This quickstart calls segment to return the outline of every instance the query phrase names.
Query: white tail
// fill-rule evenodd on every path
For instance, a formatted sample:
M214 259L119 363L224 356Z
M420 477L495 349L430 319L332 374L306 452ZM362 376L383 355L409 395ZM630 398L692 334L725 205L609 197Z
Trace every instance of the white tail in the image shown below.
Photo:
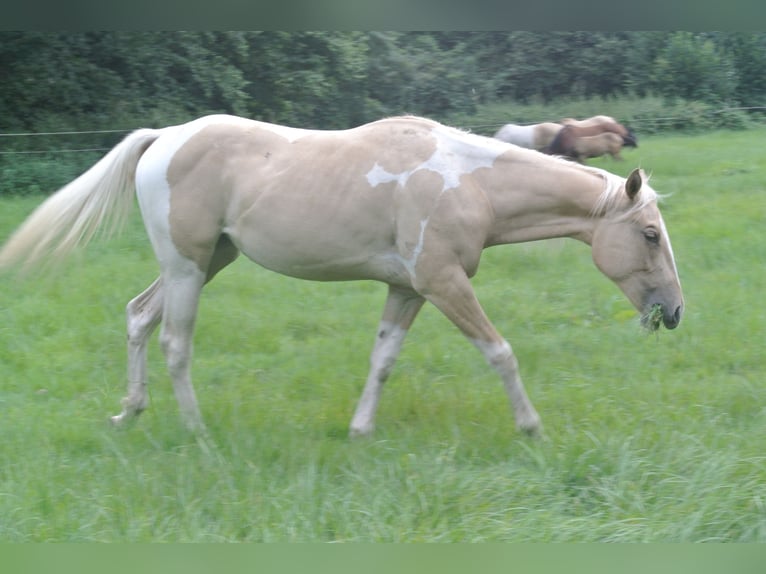
M161 130L141 129L130 134L90 169L46 199L23 223L0 250L0 269L23 262L23 267L27 269L49 256L62 257L78 246L87 244L98 229L104 226L103 230L107 235L121 228L131 209L135 192L135 172L138 161L147 148L159 137Z

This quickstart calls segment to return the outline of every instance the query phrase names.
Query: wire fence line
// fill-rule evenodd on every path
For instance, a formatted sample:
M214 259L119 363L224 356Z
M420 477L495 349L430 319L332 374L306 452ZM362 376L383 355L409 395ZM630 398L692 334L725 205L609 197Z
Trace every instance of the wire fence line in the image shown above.
M118 133L126 133L134 130L130 129L113 129L109 130L97 130L75 131L40 132L10 133L0 133L0 137L10 137L33 136L45 136L68 135L95 134Z
M679 121L688 120L689 116L652 117L639 117L631 118L630 122L631 126L646 124L655 124L670 123ZM706 114L713 115L736 111L766 111L766 106L743 106L739 107L728 107L705 112ZM483 129L498 128L506 124L497 123L489 124L466 126L467 129ZM528 121L517 125L532 125L552 121L549 119L542 119L537 121Z
M128 133L135 129L109 129L107 130L75 130L48 132L27 132L5 133L0 132L0 138L24 138L40 136L65 136L96 135ZM11 155L35 155L48 154L102 152L110 150L110 147L89 147L76 149L66 148L60 148L40 150L20 150L0 151L0 156Z
M81 149L61 149L39 150L15 151L0 151L0 155L28 155L43 154L66 153L98 152L107 151L112 148L83 148Z
M106 134L129 133L135 129L109 129L107 130L90 130L68 131L0 133L0 138L11 138L45 136L101 135ZM112 148L96 147L69 149L55 149L16 151L0 151L0 155L29 155L71 153L90 153L107 151ZM657 117L635 118L630 121L632 126L646 124L655 124L669 123L687 119L681 115L673 117ZM727 107L706 112L712 115L735 111L751 111L766 110L766 106L744 106L740 107ZM470 130L497 129L505 125L501 123L466 126L464 127ZM526 122L521 125L530 125L550 120L542 120L538 122Z

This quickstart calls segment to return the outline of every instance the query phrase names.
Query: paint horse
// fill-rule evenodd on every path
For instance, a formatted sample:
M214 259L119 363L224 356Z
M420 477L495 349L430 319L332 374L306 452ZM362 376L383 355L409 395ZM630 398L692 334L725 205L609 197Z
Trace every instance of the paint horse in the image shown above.
M496 132L494 136L496 139L526 148L541 151L548 146L563 126L560 124L549 122L538 123L540 124L526 125L506 124Z
M161 323L160 341L184 423L195 432L204 430L190 376L193 331L202 287L242 252L254 262L281 274L309 280L376 280L388 284L388 293L371 356L369 373L349 428L352 436L372 433L381 391L413 321L426 300L436 306L475 345L503 380L519 429L535 434L541 427L540 418L524 390L514 352L483 311L470 282L485 247L557 237L571 237L591 245L595 265L618 285L640 313L661 313L666 329L676 328L682 316L683 298L668 234L658 207L658 196L638 169L625 178L416 117L389 118L344 131L303 130L217 114L163 129L143 129L133 132L85 173L45 200L10 238L0 253L0 266L39 263L45 256L58 258L89 240L104 221L111 228L125 217L135 195L160 268L159 278L127 305L128 386L122 412L111 419L116 424L127 422L147 407L147 339Z
M560 156L580 162L589 157L596 157L608 153L620 159L619 153L624 145L636 145L632 143L625 143L632 140L622 135L622 131L613 126L602 126L580 127L572 125L568 125L563 127L548 146L542 151L547 154Z

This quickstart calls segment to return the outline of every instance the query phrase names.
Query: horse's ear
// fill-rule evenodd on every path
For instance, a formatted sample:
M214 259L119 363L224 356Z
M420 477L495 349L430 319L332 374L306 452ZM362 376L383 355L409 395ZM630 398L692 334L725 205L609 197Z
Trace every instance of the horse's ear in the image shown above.
M638 167L631 172L626 181L625 189L630 199L633 201L638 194L642 185L643 181L641 170Z

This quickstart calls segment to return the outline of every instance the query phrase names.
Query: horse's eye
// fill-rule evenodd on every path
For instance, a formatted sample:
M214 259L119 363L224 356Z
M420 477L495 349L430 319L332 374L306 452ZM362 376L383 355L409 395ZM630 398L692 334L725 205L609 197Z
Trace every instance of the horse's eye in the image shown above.
M660 238L660 234L655 228L649 227L644 230L644 235L647 240L651 243L655 244L659 243Z

